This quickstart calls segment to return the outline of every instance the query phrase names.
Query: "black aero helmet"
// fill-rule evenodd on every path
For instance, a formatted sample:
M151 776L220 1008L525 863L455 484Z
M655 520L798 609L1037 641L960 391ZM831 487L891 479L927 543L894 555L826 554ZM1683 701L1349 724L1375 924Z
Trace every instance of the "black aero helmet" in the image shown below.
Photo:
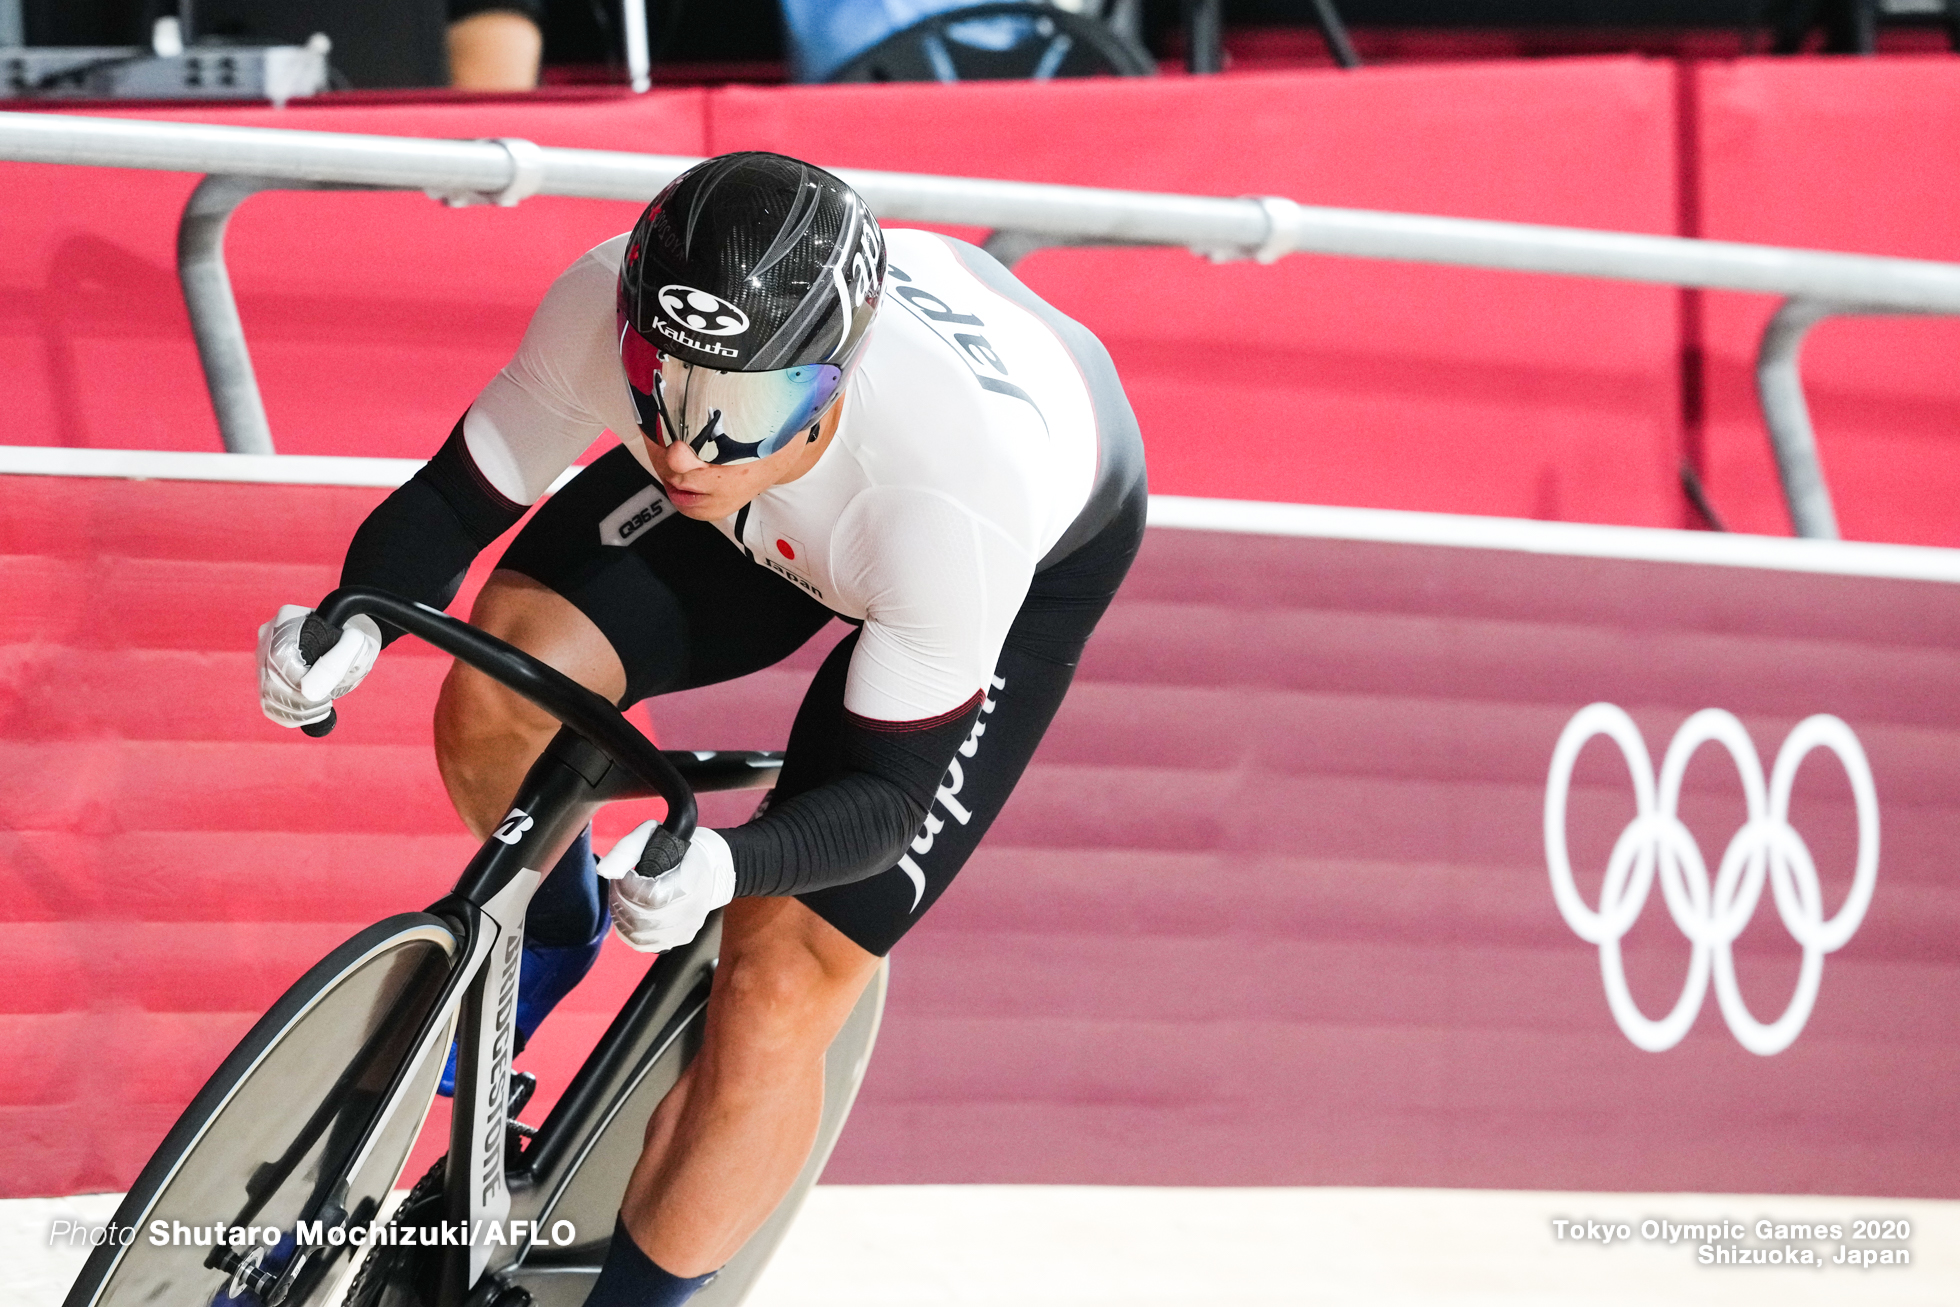
M746 152L711 158L687 170L656 197L631 232L620 270L617 325L627 381L643 432L665 444L679 438L710 464L767 457L817 421L836 398L860 353L877 306L885 270L883 234L861 198L839 179L819 168L774 153Z

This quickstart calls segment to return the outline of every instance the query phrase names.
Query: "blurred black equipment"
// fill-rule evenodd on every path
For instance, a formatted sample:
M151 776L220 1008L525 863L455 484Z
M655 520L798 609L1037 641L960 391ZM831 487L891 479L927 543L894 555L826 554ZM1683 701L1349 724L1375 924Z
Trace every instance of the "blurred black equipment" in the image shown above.
M1222 72L1224 63L1223 48L1224 0L1179 0L1185 35L1187 72L1206 74ZM1332 60L1339 67L1349 69L1361 67L1361 62L1352 44L1346 27L1332 0L1305 0Z
M7 95L36 97L268 99L277 104L332 87L392 88L446 85L445 0L0 0L0 71Z
M948 82L990 79L1046 79L1100 75L1147 76L1155 71L1154 63L1138 42L1100 20L1046 4L1006 2L967 5L930 16L885 38L830 75L833 82L930 81Z
M1786 0L1774 25L1773 53L1785 54L1801 52L1814 29L1823 28L1823 52L1869 54L1876 50L1878 26L1882 23L1940 23L1946 30L1950 47L1960 52L1960 0Z
M349 87L372 89L446 86L448 79L446 44L447 7L443 0L196 0L198 37L254 42L283 43L302 41L313 32L323 32L332 41L332 65Z
M1034 79L1104 75L1149 75L1156 66L1141 42L1141 0L895 0L780 0L793 80L804 82L925 81L949 82L988 79Z

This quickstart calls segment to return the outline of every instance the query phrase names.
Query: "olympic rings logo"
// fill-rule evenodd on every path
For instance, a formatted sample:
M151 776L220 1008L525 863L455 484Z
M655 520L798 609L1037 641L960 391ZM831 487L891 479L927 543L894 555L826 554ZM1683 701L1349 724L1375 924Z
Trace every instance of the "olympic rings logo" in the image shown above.
M1603 701L1585 707L1565 726L1552 755L1544 815L1545 844L1554 898L1565 921L1581 939L1598 946L1607 1000L1621 1031L1643 1051L1661 1052L1680 1042L1700 1011L1712 975L1722 1015L1737 1040L1752 1053L1768 1056L1787 1049L1806 1024L1819 991L1824 955L1843 946L1861 924L1876 886L1880 824L1872 772L1861 745L1849 727L1837 717L1819 713L1800 722L1781 745L1767 782L1754 745L1737 717L1720 709L1704 709L1677 730L1656 777L1644 739L1629 714ZM1611 850L1597 911L1585 902L1575 884L1566 837L1566 810L1574 765L1584 744L1599 734L1617 743L1632 776L1637 812ZM1817 869L1808 848L1788 822L1791 790L1801 762L1818 747L1836 754L1850 781L1857 816L1858 848L1852 888L1837 914L1826 919ZM1670 1013L1657 1020L1646 1017L1630 994L1619 944L1639 916L1658 877L1669 916L1694 947L1684 989ZM1765 1025L1753 1016L1739 990L1732 947L1758 906L1767 882L1783 924L1804 951L1795 993L1780 1018ZM1727 750L1743 782L1747 817L1723 855L1713 881L1694 837L1676 815L1684 774L1695 751L1711 741Z

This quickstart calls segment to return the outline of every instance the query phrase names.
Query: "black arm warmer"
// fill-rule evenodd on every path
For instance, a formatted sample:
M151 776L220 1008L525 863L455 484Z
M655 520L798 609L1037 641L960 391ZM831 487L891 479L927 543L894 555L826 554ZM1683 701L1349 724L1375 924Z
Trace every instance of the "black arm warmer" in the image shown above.
M743 826L722 830L734 859L737 896L794 895L854 882L893 867L917 833L958 746L965 740L980 710L984 695L977 693L966 704L940 717L908 723L875 722L842 711L835 745L842 774L815 787L774 802L764 814Z
M466 449L461 419L437 454L370 514L355 533L344 562L340 584L373 586L442 609L454 598L474 557L521 518L526 508L505 498L483 477ZM382 622L384 643L392 641L402 632Z

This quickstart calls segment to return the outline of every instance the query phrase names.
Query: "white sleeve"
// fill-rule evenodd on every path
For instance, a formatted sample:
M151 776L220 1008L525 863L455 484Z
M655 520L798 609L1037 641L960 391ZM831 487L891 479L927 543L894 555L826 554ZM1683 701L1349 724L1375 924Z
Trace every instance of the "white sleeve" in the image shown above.
M617 343L613 338L616 265L602 254L612 243L584 255L554 282L536 311L513 359L484 387L464 419L465 443L479 470L501 494L518 504L529 505L606 429L591 400L607 385L620 386Z
M944 714L968 702L994 670L1004 638L1029 590L1035 559L1003 532L944 493L913 487L870 488L855 497L842 515L833 538L832 570L843 589L867 595L865 620L847 677L844 701L849 712L881 721L915 721Z

